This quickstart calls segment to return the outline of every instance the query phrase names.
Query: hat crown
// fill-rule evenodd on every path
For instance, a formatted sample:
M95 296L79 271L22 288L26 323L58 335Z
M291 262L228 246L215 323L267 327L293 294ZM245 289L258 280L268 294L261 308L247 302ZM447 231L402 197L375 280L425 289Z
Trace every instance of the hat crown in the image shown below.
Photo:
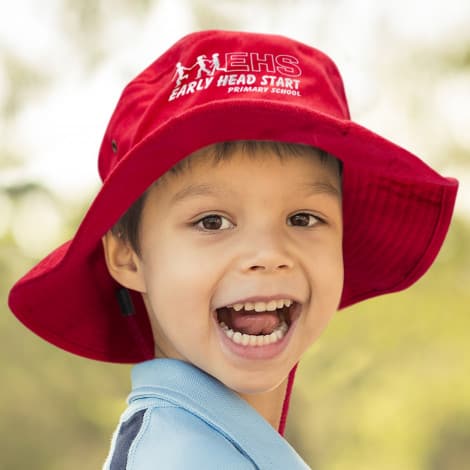
M196 108L222 102L229 106L245 101L259 102L260 106L281 103L306 108L337 119L349 120L350 116L341 76L334 62L323 52L283 36L229 31L204 31L185 36L129 83L124 90L117 105L105 134L99 156L99 167L101 178L105 180L124 156L134 147L164 124ZM220 126L230 126L230 122L221 122Z

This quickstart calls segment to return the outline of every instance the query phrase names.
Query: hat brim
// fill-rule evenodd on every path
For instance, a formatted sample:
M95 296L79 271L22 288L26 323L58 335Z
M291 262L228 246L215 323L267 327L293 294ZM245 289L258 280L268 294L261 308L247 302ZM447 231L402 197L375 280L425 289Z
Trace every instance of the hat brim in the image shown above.
M151 183L184 157L200 148L217 142L237 140L271 140L306 144L321 148L343 161L344 268L345 280L340 309L368 298L405 289L422 276L430 266L438 253L449 227L457 191L457 181L440 175L411 153L350 120L337 119L298 105L238 99L232 102L226 99L195 108L181 116L174 116L155 129L127 153L104 182L72 240L53 252L15 284L9 296L9 307L25 325L46 340L72 353L93 359L111 362L135 363L154 357L154 346L149 322L140 294L132 293L135 309L135 315L123 316L116 300L117 283L108 275L100 239Z

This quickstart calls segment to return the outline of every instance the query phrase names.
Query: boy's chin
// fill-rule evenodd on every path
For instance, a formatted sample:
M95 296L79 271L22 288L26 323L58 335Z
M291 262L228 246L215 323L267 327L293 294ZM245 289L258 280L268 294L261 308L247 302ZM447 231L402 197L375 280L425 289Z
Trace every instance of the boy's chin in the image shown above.
M251 377L238 380L222 381L226 386L239 395L253 395L264 394L274 392L280 388L284 391L285 385L287 382L287 377L263 377L264 374L260 374L260 376L255 378Z

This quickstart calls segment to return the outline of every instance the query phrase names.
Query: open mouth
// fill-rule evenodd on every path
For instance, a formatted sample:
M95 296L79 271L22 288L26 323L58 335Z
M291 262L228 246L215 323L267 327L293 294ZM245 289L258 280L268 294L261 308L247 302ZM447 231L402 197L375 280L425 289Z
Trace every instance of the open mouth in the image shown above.
M251 302L239 303L223 307L216 310L218 323L220 327L226 336L235 343L244 346L266 346L280 341L285 336L293 322L297 317L300 304L290 299L280 299L266 302Z

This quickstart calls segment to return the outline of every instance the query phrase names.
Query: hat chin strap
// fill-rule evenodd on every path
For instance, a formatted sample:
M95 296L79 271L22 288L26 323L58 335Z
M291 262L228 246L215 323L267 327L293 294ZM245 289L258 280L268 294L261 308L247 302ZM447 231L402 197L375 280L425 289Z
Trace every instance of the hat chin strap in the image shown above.
M291 395L298 363L292 368L289 374L285 397L283 403L281 417L279 425L278 432L284 437L285 425L286 427L287 418L289 407Z

